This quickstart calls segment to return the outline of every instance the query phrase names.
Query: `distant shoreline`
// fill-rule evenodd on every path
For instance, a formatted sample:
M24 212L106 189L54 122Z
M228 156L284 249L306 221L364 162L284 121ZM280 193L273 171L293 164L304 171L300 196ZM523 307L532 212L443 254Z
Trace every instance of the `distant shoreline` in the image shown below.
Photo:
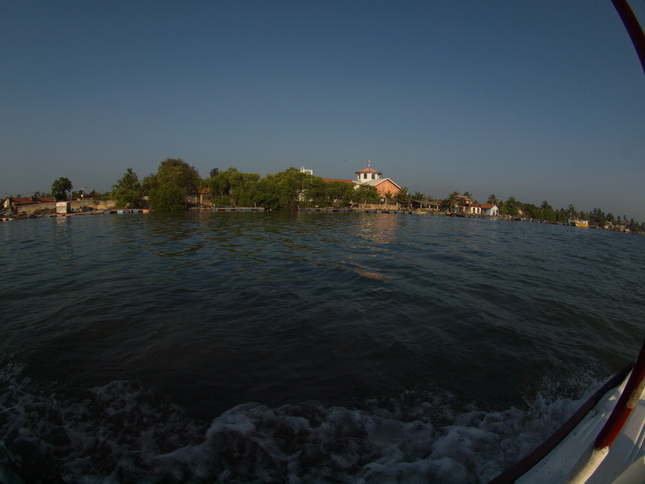
M296 212L305 213L358 213L423 216L496 220L515 222L525 222L565 226L569 226L569 224L505 215L494 216L462 214L417 210L367 209L349 208L345 209L331 208L301 208ZM14 216L8 216L0 218L0 222L50 218L66 218L82 216L125 215L154 213L149 209L122 209L112 208L108 210L97 210L88 206L89 210L71 212L67 214L56 214L54 209L45 213L33 213L21 212ZM194 207L186 211L212 212L259 213L271 211L260 207ZM587 228L641 235L645 234L621 229L621 227L605 228L591 225ZM162 212L166 213L178 213L176 212Z

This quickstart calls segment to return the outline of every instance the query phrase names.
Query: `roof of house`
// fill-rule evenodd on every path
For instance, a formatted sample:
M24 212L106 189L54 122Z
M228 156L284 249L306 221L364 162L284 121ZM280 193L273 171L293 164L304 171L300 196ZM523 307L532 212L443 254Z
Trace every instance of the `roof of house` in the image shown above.
M342 182L347 183L354 184L354 181L350 180L343 179L339 179L323 178L323 181L328 182Z
M401 187L392 180L388 178L381 178L383 179L378 179L366 181L367 182L362 183L362 185L367 185L376 187L377 186L387 181L391 182L391 183L399 189L401 189Z
M42 197L38 198L26 197L8 197L2 201L4 202L8 200L11 205L16 206L20 206L37 204L42 203L55 203L56 199L52 197Z
M208 187L206 188L202 188L198 190L195 192L193 193L200 194L208 194L210 193L210 189Z
M484 204L480 204L480 207L485 209L489 209L494 207L498 205L495 204L486 203Z
M11 204L15 206L24 205L36 204L38 202L29 197L10 197L9 199Z
M358 174L363 173L375 173L380 174L382 173L370 167L365 167L367 168L364 168L355 172L356 173Z
M371 173L380 174L382 173L372 168L371 167L371 162L369 159L367 162L367 167L355 172L355 173L360 175L362 173Z

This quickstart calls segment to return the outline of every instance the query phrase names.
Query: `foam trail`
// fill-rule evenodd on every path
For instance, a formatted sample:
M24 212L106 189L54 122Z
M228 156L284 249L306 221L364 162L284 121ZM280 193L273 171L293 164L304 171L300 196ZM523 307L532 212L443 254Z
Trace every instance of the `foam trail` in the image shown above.
M479 410L473 404L464 409L451 394L444 392L406 392L396 399L367 401L361 409L325 405L315 401L272 408L255 403L246 403L230 409L207 424L191 420L177 407L138 385L118 380L92 390L81 400L71 400L36 390L29 379L20 377L21 367L8 366L1 375L0 452L0 480L11 483L17 475L27 481L40 479L73 482L171 481L260 482L461 482L485 482L530 451L577 408L578 399L556 397L547 386L523 409L512 408L496 412Z

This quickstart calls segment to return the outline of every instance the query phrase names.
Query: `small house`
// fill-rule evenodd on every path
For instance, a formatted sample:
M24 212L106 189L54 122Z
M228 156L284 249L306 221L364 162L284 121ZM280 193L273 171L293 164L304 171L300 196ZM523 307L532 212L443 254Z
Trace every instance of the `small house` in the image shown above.
M499 214L499 207L495 204L485 203L487 204L481 204L480 206L482 210L483 215L495 217Z

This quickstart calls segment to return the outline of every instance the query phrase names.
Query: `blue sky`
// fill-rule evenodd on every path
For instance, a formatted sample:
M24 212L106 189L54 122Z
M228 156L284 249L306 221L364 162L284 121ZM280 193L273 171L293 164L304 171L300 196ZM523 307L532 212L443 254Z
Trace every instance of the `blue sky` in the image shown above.
M556 208L572 205L584 210L596 208L645 222L645 77L625 29L609 0L365 1L61 1L1 0L0 5L0 196L50 190L52 181L64 175L77 187L107 191L130 166L142 177L154 172L163 159L176 156L196 167L204 178L212 168L234 168L263 175L305 165L321 177L350 178L370 160L373 166L402 186L442 199L453 191L469 191L482 202L491 194L537 204L546 199ZM631 0L643 23L645 2Z

